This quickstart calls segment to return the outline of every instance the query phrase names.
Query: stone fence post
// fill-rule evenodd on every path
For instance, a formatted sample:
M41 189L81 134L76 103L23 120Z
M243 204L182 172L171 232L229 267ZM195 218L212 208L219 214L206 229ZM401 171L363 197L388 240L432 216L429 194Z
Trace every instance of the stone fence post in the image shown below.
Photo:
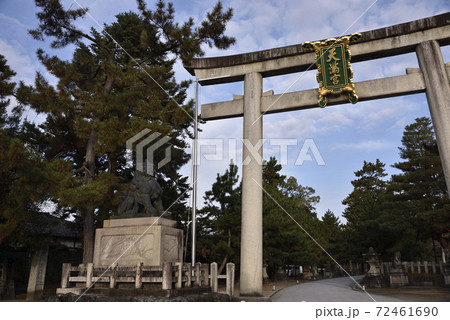
M187 287L191 287L192 285L192 267L191 263L185 263L184 265L186 270L185 273L186 278L186 282L185 286Z
M201 263L197 262L198 263L195 263L194 280L194 285L200 287L201 285Z
M63 263L62 267L61 284L61 288L68 288L69 286L69 280L70 276L71 264L69 263Z
M143 273L142 269L143 265L143 262L141 262L137 264L136 275L135 284L135 288L137 289L141 289L142 287L142 277Z
M402 268L406 275L408 272L408 263L404 261L402 263Z
M183 270L183 264L179 262L176 262L175 265L177 267L176 278L177 276L176 281L175 288L179 289L182 288L182 284Z
M218 292L218 266L216 262L212 262L210 266L211 282L210 280L211 284L212 292L214 293Z
M86 277L86 286L87 288L91 287L93 278L93 263L89 263L87 264Z
M227 263L226 266L226 291L230 298L233 297L234 293L234 287L235 271L235 267L234 263Z
M116 262L111 268L110 284L110 288L113 289L116 287L117 281L117 273L118 265ZM138 278L136 273L136 278L135 283L137 284L138 282ZM139 269L139 268L140 267L136 268Z
M164 262L163 264L162 283L162 289L164 290L168 290L172 289L172 271L173 273L172 267L172 263L170 262Z
M202 278L201 282L201 286L208 286L210 284L209 281L209 268L208 264L204 263L206 264L202 264L201 268L202 270L201 274Z

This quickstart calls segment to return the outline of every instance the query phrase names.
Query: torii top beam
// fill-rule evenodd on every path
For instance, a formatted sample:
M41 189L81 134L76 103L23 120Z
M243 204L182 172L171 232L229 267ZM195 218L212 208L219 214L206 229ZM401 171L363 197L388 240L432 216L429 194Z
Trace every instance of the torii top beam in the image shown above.
M314 51L303 49L300 44L254 52L220 57L200 58L195 58L188 64L184 66L189 73L197 77L201 85L209 85L239 81L243 81L246 73L259 72L264 77L275 76L308 70L314 60ZM363 32L361 40L351 46L352 58L352 63L413 52L419 43L430 40L437 40L441 46L450 45L450 11L443 14L409 22L374 30Z

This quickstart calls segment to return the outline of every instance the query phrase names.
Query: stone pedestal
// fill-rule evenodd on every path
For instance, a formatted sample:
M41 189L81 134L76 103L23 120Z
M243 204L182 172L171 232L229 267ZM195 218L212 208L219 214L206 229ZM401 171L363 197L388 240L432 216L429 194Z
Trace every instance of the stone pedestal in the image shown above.
M103 228L96 230L95 246L94 251L94 266L102 266L107 267L117 262L121 266L135 266L139 263L143 263L146 266L157 266L161 265L165 262L182 262L183 242L183 231L175 228L176 222L172 220L155 217L144 217L138 218L105 220Z
M450 263L446 263L443 268L443 273L445 286L450 286Z
M396 266L398 267L393 267L390 271L389 279L390 281L390 286L393 287L401 287L407 285L408 285L408 277L401 266Z
M402 287L406 285L408 285L408 278L406 275L402 274L392 274L388 277L390 277L390 286L393 287Z

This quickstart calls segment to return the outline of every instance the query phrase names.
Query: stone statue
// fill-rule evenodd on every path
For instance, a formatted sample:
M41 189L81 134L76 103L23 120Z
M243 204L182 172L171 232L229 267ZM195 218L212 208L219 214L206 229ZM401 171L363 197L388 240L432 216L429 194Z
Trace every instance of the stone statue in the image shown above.
M164 212L161 197L162 193L162 189L154 177L140 171L136 171L129 188L129 191L123 191L121 197L121 203L118 208L118 212L116 216L118 218L145 216L161 216Z
M392 266L389 271L389 275L390 285L392 287L401 287L407 285L408 283L407 271L403 268L401 261L401 255L400 251L396 251L394 255Z
M369 265L370 268L369 269L366 275L377 276L381 274L380 267L380 263L378 258L378 254L375 251L373 247L370 247L368 253L363 255L367 257L367 261L366 261Z
M393 267L401 267L401 255L400 251L396 251L394 255L393 263Z

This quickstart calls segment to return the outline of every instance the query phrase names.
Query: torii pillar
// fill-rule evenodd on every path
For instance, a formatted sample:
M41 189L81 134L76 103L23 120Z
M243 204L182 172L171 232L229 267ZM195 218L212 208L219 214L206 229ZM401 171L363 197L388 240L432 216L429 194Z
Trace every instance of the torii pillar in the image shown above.
M262 186L262 141L263 127L261 109L262 83L262 77L260 73L250 73L245 75L244 82L243 123L243 139L242 194L241 250L240 273L240 296L262 296L263 285L262 280L263 243L262 202L263 193ZM249 148L253 148L253 154Z
M449 80L438 41L433 40L420 43L416 48L416 52L420 68L423 74L424 81L426 86L426 95L435 133L448 192L450 196L450 89Z

